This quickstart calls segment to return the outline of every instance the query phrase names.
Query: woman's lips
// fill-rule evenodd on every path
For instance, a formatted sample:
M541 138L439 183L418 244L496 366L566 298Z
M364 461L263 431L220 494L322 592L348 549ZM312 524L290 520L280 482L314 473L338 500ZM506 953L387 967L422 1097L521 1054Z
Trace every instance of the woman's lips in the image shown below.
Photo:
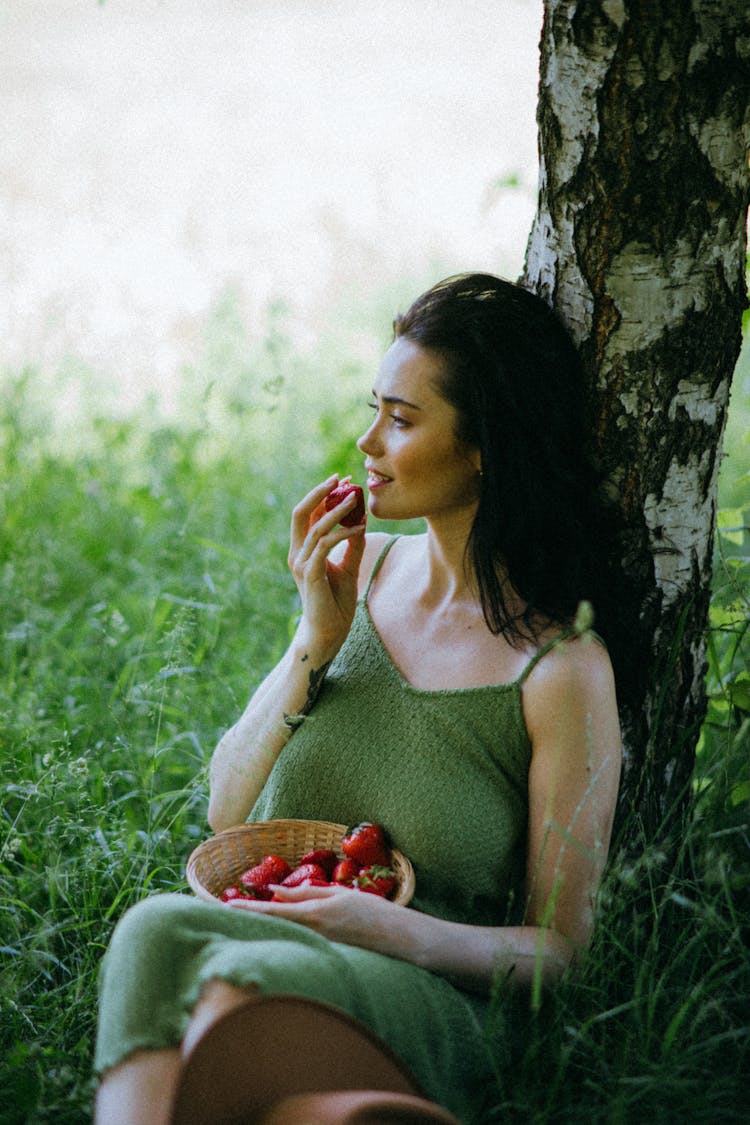
M371 469L368 470L367 483L368 490L372 491L388 483L392 479Z

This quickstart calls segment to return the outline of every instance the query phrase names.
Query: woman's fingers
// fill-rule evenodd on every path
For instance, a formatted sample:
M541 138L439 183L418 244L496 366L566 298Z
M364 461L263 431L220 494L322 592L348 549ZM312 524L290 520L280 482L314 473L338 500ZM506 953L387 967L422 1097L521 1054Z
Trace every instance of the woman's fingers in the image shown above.
M344 553L338 564L340 569L356 581L358 577L360 567L366 544L365 532L366 524L359 524L355 528L347 530L354 533L347 536Z
M300 595L308 639L323 652L335 655L349 630L356 606L358 575L365 544L365 525L343 526L341 522L357 503L357 496L354 492L330 511L326 511L326 500L339 478L334 475L314 488L294 509L288 562ZM345 547L332 558L332 553L342 543Z
M320 522L312 528L297 551L291 553L290 564L296 578L301 580L307 573L311 578L320 577L327 571L328 556L333 549L344 540L363 540L364 525L354 528L341 527L335 524L329 529Z
M231 908L281 917L293 917L299 914L299 906L304 903L337 895L342 891L351 892L351 888L330 884L320 886L311 884L302 884L295 887L287 887L276 885L270 887L276 897L272 900L237 899L231 900L227 903Z
M340 520L356 506L356 495L352 493L330 511L326 511L325 500L339 478L335 475L312 490L293 510L289 560L289 565L294 569L306 563L321 544L326 557L334 546L358 532L363 525L350 528L340 526Z
M300 546L317 514L317 509L321 507L321 515L324 510L324 504L325 498L339 482L338 474L333 474L310 491L294 508L292 513L291 530L292 545Z

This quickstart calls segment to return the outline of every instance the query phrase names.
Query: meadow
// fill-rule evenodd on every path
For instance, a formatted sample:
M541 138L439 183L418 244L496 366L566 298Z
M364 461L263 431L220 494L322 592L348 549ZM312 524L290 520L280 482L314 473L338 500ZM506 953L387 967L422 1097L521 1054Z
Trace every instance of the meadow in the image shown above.
M73 1124L90 1120L97 967L115 922L127 906L148 894L184 887L184 864L191 849L207 834L207 765L216 740L287 645L299 608L285 563L290 506L315 481L334 471L360 473L353 439L364 427L371 351L331 347L301 356L285 337L281 315L258 345L247 343L227 307L217 316L198 367L184 373L179 416L166 420L148 403L123 419L89 413L68 426L36 393L33 369L6 379L2 409L0 586L2 803L0 817L0 1122ZM670 839L643 840L632 822L613 848L594 945L584 969L533 1003L498 986L487 1033L497 1065L497 1122L718 1123L747 1120L747 1080L750 1057L750 647L750 546L748 497L749 366L746 359L736 379L722 475L707 679L709 707L699 746L694 798ZM336 390L321 400L320 386Z

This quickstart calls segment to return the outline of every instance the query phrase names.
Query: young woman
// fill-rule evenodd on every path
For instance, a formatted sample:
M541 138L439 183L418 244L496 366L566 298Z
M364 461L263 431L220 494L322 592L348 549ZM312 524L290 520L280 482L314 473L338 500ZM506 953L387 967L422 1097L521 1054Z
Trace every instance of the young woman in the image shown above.
M482 1034L488 991L498 975L523 987L537 974L551 983L584 951L591 934L596 893L608 848L620 772L620 740L612 665L601 639L573 624L580 601L590 598L596 611L595 492L586 457L580 365L568 337L543 301L507 281L481 274L452 278L433 287L401 318L372 388L372 423L358 443L365 460L370 515L389 521L424 517L425 534L395 537L340 525L354 498L325 512L335 476L314 487L293 511L289 560L304 610L289 650L218 745L212 761L209 821L216 831L243 821L285 817L382 823L416 869L416 894L409 908L338 886L284 889L281 902L244 901L220 908L180 895L157 896L133 908L119 924L104 962L97 1066L103 1077L98 1099L98 1121L165 1121L185 1059L210 1026L255 994L288 993L328 1002L367 1026L404 1061L428 1095L467 1122L481 1120L491 1069Z

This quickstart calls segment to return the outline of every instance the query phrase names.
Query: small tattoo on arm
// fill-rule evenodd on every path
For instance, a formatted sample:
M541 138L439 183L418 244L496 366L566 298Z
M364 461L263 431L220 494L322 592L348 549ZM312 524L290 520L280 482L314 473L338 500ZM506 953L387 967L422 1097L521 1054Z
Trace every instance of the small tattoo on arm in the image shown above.
M319 693L331 662L327 662L318 669L311 669L309 676L307 697L301 713L306 715L312 707Z
M284 725L293 732L303 723L306 716L310 713L319 693L330 665L330 661L317 669L310 669L307 694L305 702L299 713L292 715L284 713ZM304 663L309 658L307 653L300 660Z

